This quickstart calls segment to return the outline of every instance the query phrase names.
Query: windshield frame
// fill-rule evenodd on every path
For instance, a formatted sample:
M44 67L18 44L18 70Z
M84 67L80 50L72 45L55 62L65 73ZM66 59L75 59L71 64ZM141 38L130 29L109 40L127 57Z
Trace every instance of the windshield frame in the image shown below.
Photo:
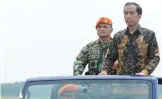
M150 90L152 94L152 97L151 99L155 99L153 97L157 97L155 93L157 93L155 89L154 91L154 88L157 89L155 85L157 82L157 78L153 77L144 77L132 76L134 77L130 76L103 76L105 77L101 76L88 76L84 77L86 76L79 77L67 76L69 77L65 76L63 77L48 77L34 78L26 80L26 82L25 82L23 87L22 92L23 97L25 97L26 94L25 94L27 90L29 87L29 86L41 84L42 82L42 81L47 83L48 81L48 83L52 81L52 85L54 81L56 83L57 83L61 81L61 82L66 81L67 84L67 81L74 80L83 80L81 81L86 80L139 80L150 81L151 83L152 89Z

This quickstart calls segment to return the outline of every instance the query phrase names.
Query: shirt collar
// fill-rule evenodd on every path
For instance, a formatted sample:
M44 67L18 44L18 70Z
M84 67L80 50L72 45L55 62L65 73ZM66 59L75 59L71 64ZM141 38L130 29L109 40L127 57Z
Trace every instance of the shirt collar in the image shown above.
M138 24L135 32L143 33L142 32L142 30L140 24ZM129 30L127 26L126 30L126 34L129 33Z

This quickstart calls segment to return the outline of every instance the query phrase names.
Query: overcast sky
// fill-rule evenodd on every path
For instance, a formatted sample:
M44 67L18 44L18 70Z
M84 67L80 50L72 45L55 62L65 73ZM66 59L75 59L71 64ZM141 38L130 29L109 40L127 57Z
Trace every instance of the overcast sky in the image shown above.
M113 37L114 33L122 29L126 28L123 16L123 7L126 2L132 0L1 0L0 3L0 83L5 82L10 82L21 81L25 80L30 77L47 76L72 75L73 63L76 57L79 53L82 47L86 44L98 38L96 32L95 28L95 24L98 19L103 16L110 17L113 22L113 26L114 30L112 35ZM162 37L162 31L161 27L162 17L162 8L160 4L159 0L133 0L142 6L143 10L143 15L140 21L141 26L151 29L156 32L157 39L160 47L161 52L162 44L160 40ZM158 76L162 76L161 69L162 71L161 61L159 65L156 69L152 75Z

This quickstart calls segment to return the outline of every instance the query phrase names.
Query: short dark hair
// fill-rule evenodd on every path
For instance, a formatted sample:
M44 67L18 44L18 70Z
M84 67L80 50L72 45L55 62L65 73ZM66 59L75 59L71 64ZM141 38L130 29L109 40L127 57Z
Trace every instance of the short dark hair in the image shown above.
M129 2L125 3L124 7L128 5L135 5L136 7L136 11L139 15L142 14L142 9L140 5L134 2Z

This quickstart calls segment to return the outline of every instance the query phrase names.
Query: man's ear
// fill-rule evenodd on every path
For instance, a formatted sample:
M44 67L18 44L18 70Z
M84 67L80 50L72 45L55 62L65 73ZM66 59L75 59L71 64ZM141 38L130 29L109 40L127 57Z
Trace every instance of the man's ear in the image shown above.
M113 28L112 27L111 34L113 32Z
M139 16L139 19L141 19L142 15L141 13Z

